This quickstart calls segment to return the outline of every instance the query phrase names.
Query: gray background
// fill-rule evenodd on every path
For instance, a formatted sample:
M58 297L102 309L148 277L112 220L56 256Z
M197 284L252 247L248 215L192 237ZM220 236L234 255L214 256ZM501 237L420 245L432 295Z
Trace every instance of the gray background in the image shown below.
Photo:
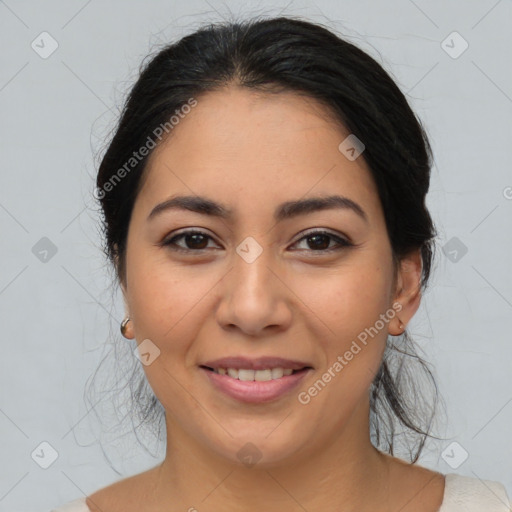
M1 252L0 309L2 335L0 425L1 434L0 511L45 511L120 479L94 442L97 429L83 399L83 387L103 355L105 344L117 331L124 312L119 293L108 288L111 278L100 250L98 218L91 195L97 154L105 143L124 95L135 77L140 61L155 45L171 41L197 28L201 22L242 14L296 14L331 26L374 56L394 77L427 127L436 157L428 202L440 234L438 255L429 291L409 330L434 366L439 387L447 405L448 419L438 433L450 439L429 446L419 463L445 473L452 472L502 482L512 497L512 395L510 326L512 318L512 154L511 150L512 82L512 5L510 1L428 1L424 0L281 2L152 1L0 1L0 143L2 148L0 199ZM160 462L136 447L134 438L110 451L124 477L140 472ZM59 456L46 470L37 464L51 453L41 442L50 443ZM47 59L39 55L50 48L49 36L38 36L46 30L59 46ZM454 461L461 461L465 449L469 458L454 469Z

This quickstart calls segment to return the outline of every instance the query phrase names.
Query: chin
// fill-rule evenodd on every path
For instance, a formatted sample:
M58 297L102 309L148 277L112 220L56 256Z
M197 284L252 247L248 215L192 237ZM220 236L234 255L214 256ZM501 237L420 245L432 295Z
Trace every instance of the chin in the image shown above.
M297 439L294 435L293 430L284 429L279 435L277 429L269 434L261 429L256 431L252 428L251 430L247 429L246 435L237 434L234 438L225 439L224 443L211 445L211 449L231 463L249 468L270 469L291 463L296 456L301 446L306 446L309 444L307 439Z

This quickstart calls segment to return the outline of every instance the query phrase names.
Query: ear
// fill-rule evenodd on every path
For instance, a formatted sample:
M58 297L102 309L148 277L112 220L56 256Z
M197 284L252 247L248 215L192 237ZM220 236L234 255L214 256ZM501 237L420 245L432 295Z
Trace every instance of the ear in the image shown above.
M396 286L394 299L393 303L399 303L400 307L395 307L396 314L389 326L389 334L396 336L401 335L419 307L421 300L421 284L422 266L421 249L415 249L400 259L397 272L396 281Z
M127 298L127 288L126 284L123 279L119 279L119 282L123 297L124 306L125 312L125 318L130 316L128 303ZM132 339L135 337L133 329L133 322L132 320L127 323L124 336L127 338ZM114 256L114 263L117 270L119 261L117 250L117 246L115 243L114 247L115 251Z
M114 242L113 249L113 254L114 266L119 279L120 286L125 300L125 306L126 304L126 298L127 294L126 291L126 284L123 280L123 279L119 277L119 260L118 245Z
M123 294L123 298L125 309L125 318L130 318L126 325L123 336L129 339L134 339L135 337L134 329L133 324L133 320L131 317L129 310L129 306L127 300L126 290L124 284L120 282L120 286Z

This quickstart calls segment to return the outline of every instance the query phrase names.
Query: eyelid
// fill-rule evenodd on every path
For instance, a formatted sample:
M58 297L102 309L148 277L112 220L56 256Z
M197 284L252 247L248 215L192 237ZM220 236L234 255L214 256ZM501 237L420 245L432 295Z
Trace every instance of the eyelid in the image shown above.
M317 251L310 249L297 250L300 251L304 251L312 253L316 253L320 255L328 253L344 248L354 246L350 239L345 235L340 234L332 231L326 228L311 228L302 232L297 235L297 240L291 244L293 246L302 241L310 236L317 235L325 235L330 237L334 241L336 245L327 249L322 249Z
M346 235L340 233L334 232L329 229L316 227L317 228L309 228L298 233L296 240L290 245L293 246L304 240L309 236L318 235L325 235L331 238L335 242L336 246L325 249L314 250L312 249L297 249L298 253L302 251L320 255L340 250L344 248L351 247L355 245ZM172 250L178 252L203 254L209 248L197 249L189 249L181 247L170 241L177 238L197 234L202 235L219 245L215 238L202 228L183 228L183 230L179 230L168 236L158 245L164 247L168 247Z
M218 245L220 245L211 234L203 230L205 228L183 228L183 230L178 230L166 236L158 245L164 247L169 246L173 250L185 252L195 252L199 253L207 249L185 249L181 247L177 246L172 244L171 241L179 237L184 237L188 235L192 235L197 234L202 235L216 243Z
M296 241L292 243L296 243L309 235L319 234L323 234L331 236L334 238L342 239L348 243L350 242L350 238L345 235L331 230L327 228L318 227L316 228L309 228L305 230L298 233Z

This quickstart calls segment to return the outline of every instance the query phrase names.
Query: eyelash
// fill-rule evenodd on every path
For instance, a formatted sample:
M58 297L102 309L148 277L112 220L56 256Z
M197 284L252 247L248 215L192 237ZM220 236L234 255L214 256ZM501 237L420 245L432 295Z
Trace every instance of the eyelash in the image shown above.
M312 231L307 233L293 244L294 245L304 240L312 237L316 235L322 235L327 236L336 242L337 246L326 249L315 250L311 249L304 249L307 251L325 254L334 251L338 251L355 245L345 239L330 232L322 230L318 230L316 231ZM193 252L200 253L207 250L207 248L199 249L187 249L176 245L176 241L190 235L201 235L213 240L212 237L204 232L196 230L189 230L178 234L169 239L163 241L160 245L166 247L176 252L189 253Z

